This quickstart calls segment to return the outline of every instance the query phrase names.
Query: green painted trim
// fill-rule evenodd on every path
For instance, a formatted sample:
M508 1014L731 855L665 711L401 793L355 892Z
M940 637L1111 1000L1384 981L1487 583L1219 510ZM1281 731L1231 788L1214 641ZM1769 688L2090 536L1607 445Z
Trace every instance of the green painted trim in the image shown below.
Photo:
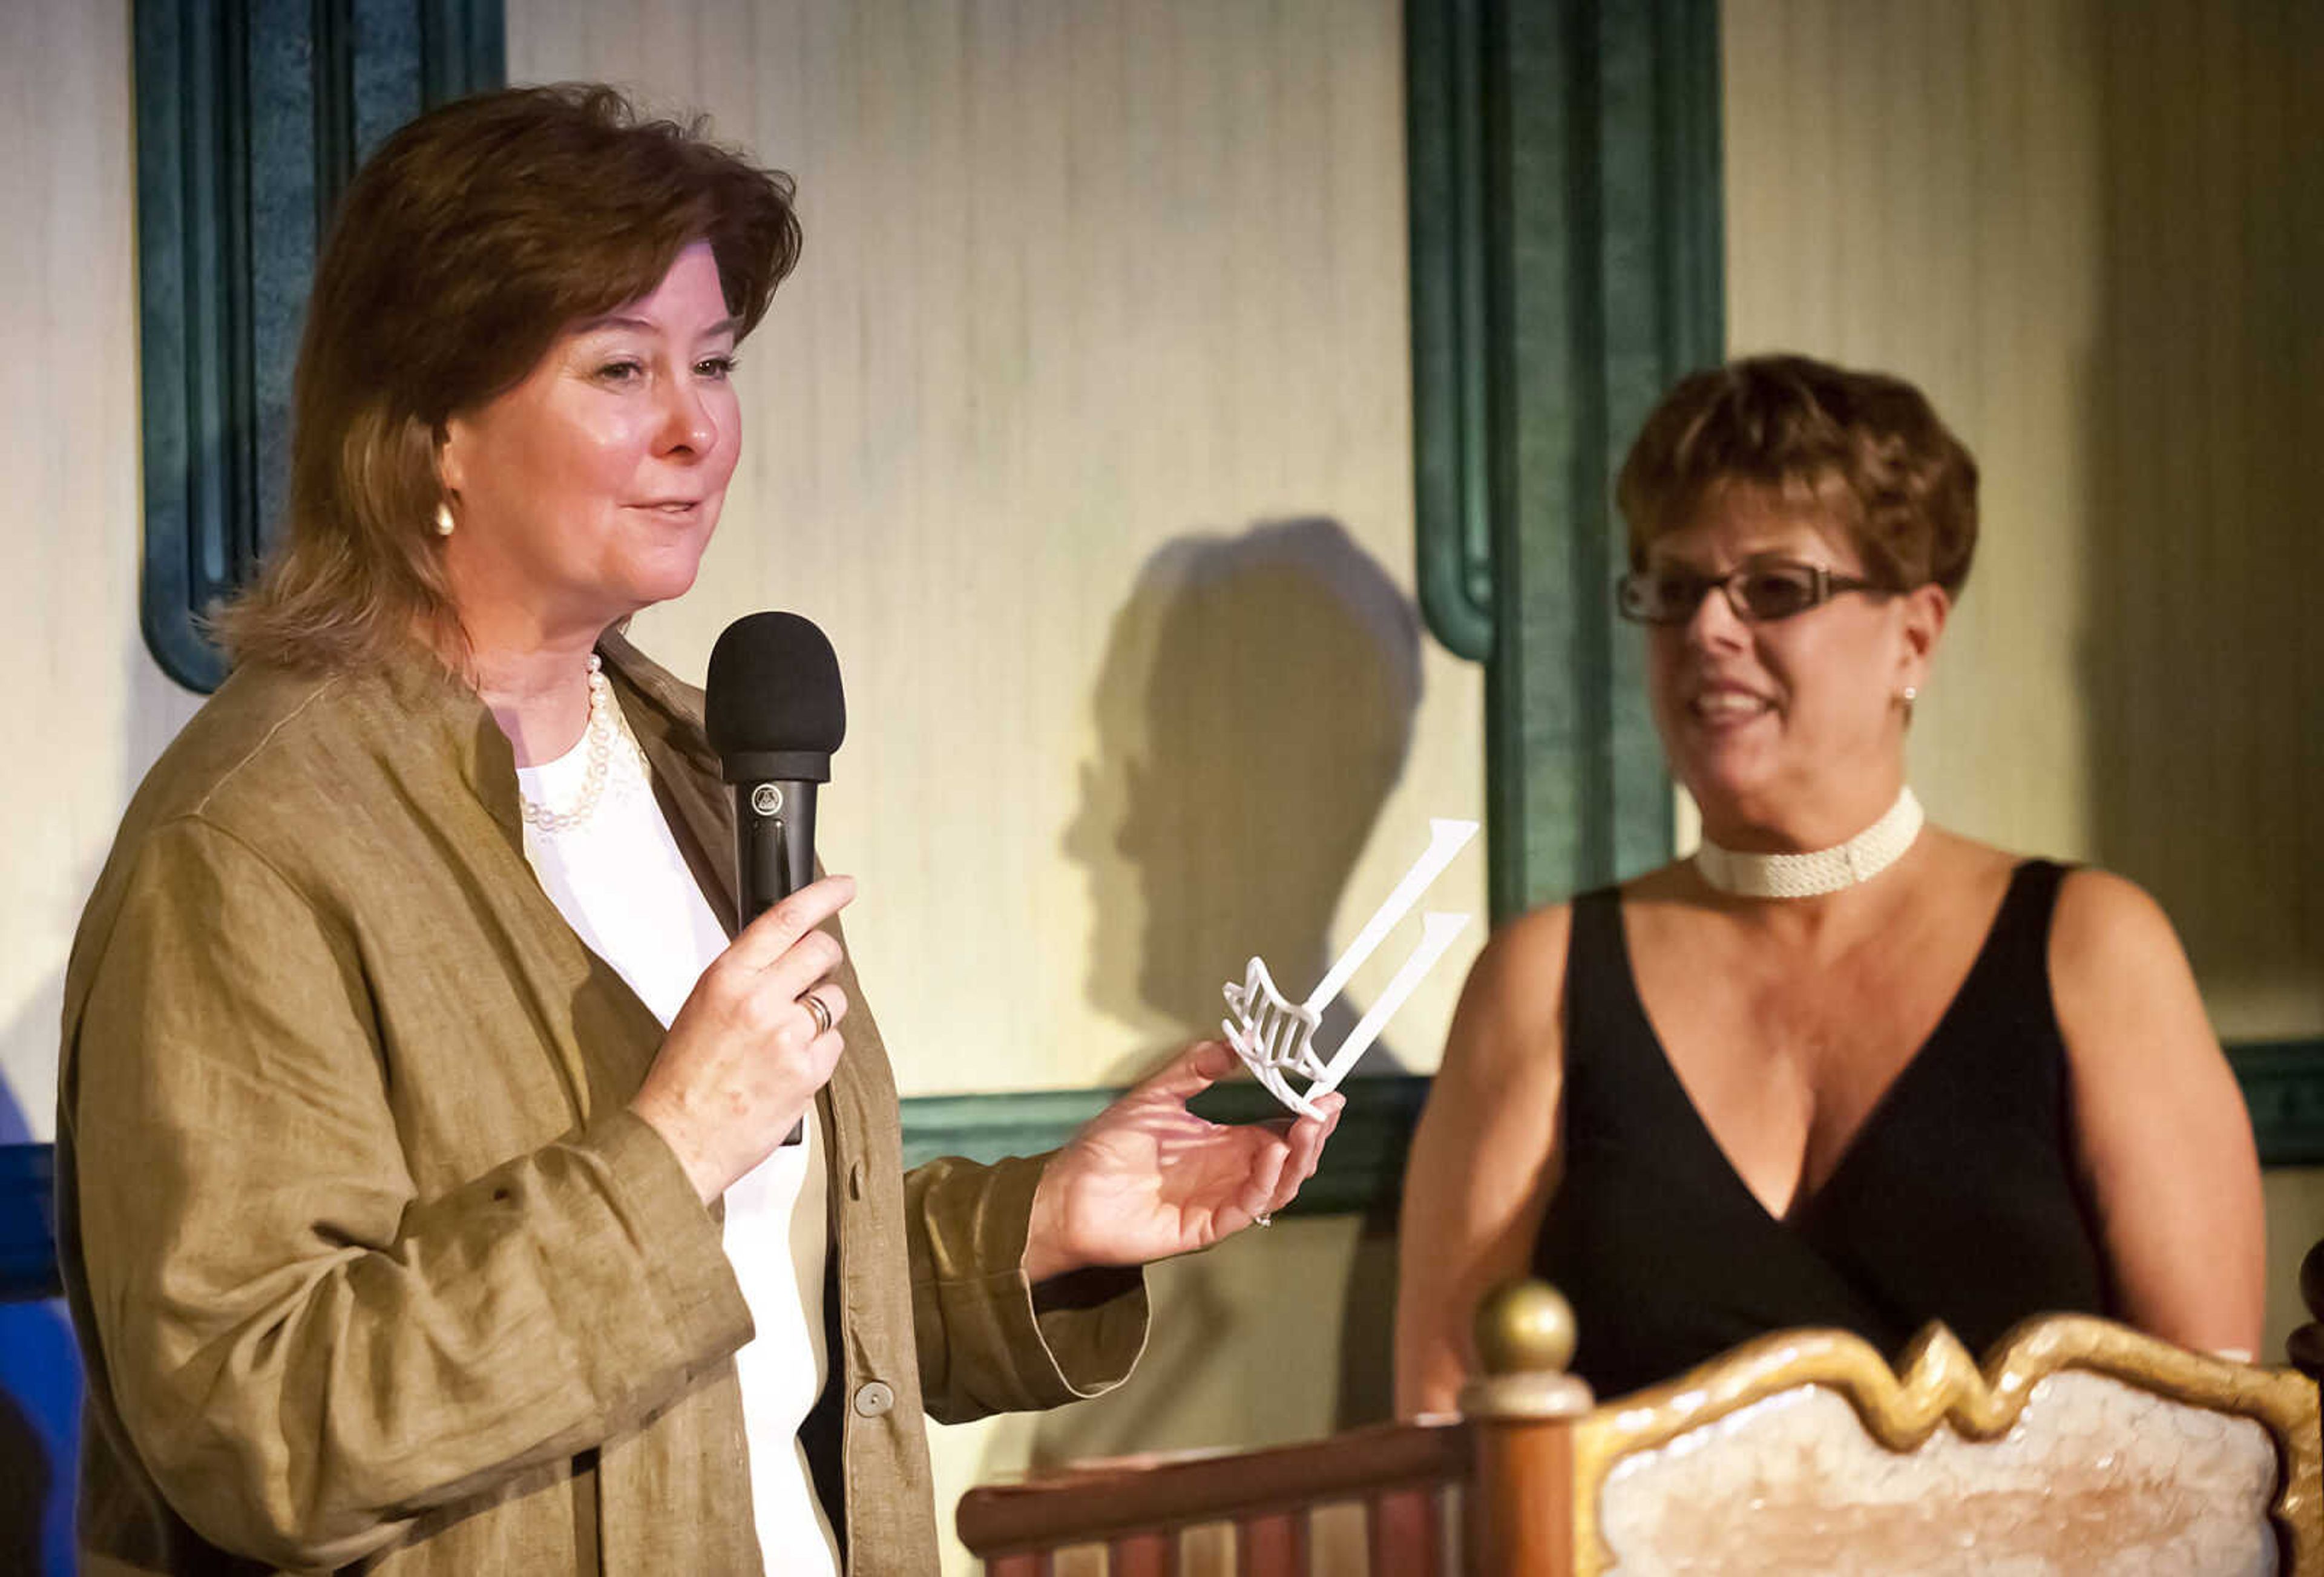
M315 255L337 198L364 152L422 108L504 78L504 46L501 0L136 0L134 10L144 527L140 622L148 646L167 675L192 690L209 691L224 678L225 659L200 628L200 615L248 581L272 536L287 474L291 374Z
M1490 901L1498 919L1663 861L1671 853L1670 796L1641 683L1642 642L1612 617L1610 586L1625 554L1609 482L1636 425L1671 382L1723 354L1717 0L1449 0L1407 7L1407 84L1414 327L1416 565L1424 613L1449 649L1487 660L1487 802Z
M1459 656L1483 662L1492 652L1490 523L1495 512L1490 464L1491 366L1499 330L1489 274L1491 205L1487 172L1488 78L1476 68L1486 53L1481 7L1472 0L1406 6L1407 193L1413 331L1416 586L1423 615L1439 641Z
M989 1162L1009 1156L1038 1155L1065 1144L1080 1126L1123 1092L1116 1089L1080 1089L1016 1093L908 1097L901 1101L904 1160L907 1168L944 1155ZM1396 1075L1358 1079L1347 1091L1351 1098L1318 1169L1288 1213L1303 1214L1365 1213L1396 1208L1409 1142L1430 1083L1424 1075ZM1215 1122L1240 1123L1281 1118L1284 1111L1256 1084L1217 1085L1195 1100L1192 1110Z
M1359 1077L1346 1086L1349 1106L1319 1167L1293 1210L1310 1214L1368 1213L1392 1216L1397 1207L1406 1156L1431 1082L1426 1074ZM1055 1149L1120 1092L1106 1089L908 1098L902 1102L907 1167L947 1154L984 1161ZM2251 1115L2264 1167L2324 1166L2324 1039L2233 1045L2227 1051ZM1239 1084L1215 1088L1196 1102L1196 1110L1215 1121L1251 1121L1282 1114L1256 1085Z
M246 366L234 353L248 340L247 203L235 184L244 166L226 152L248 142L243 8L140 0L134 14L145 534L141 620L146 642L166 674L191 689L208 690L223 674L223 660L195 626L192 614L232 582L226 567L236 520L255 518L250 424L230 418L253 407Z
M1123 1092L1110 1087L1018 1093L907 1097L899 1102L903 1129L903 1163L907 1170L946 1155L989 1164L1010 1156L1038 1155L1061 1145L1083 1124Z
M420 36L421 102L432 106L506 85L504 6L500 0L417 0Z
M908 1168L944 1155L989 1162L1010 1155L1036 1155L1056 1148L1121 1092L1111 1088L910 1097L901 1101L904 1163ZM1348 1086L1349 1106L1319 1167L1289 1213L1328 1215L1360 1213L1391 1219L1397 1210L1411 1136L1430 1087L1427 1075L1402 1074L1357 1078ZM2228 1054L2252 1115L2262 1163L2268 1167L2324 1166L2324 1038L2231 1046ZM0 1303L50 1296L57 1292L52 1228L52 1152L47 1145L0 1145ZM1280 1109L1256 1084L1236 1084L1214 1088L1197 1099L1194 1109L1214 1121L1243 1123L1281 1116Z
M2250 1113L2263 1167L2324 1166L2324 1038L2306 1040L2241 1043L2227 1049Z

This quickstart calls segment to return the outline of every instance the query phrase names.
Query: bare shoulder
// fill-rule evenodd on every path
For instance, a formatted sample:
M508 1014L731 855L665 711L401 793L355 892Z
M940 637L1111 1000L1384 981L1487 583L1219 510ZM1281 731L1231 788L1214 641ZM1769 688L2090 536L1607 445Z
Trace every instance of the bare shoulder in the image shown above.
M2051 982L2062 1023L2070 1032L2076 1022L2099 1015L2112 1020L2124 1013L2166 1005L2181 1011L2191 1006L2200 1014L2200 1001L2190 967L2173 927L2159 904L2134 881L2100 869L2081 868L2070 872L2061 884L2052 918L2050 945Z
M2164 1056L2218 1056L2191 969L2175 930L2159 904L2135 882L2103 870L2082 868L2070 872L2061 885L2052 925L2048 958L2053 1001L2070 1054L2080 1065Z
M1571 928L1571 906L1560 903L1530 911L1498 927L1471 969L1449 1036L1443 1071L1466 1083L1495 1088L1556 1065L1567 949Z
M2069 872L2061 886L2052 921L2052 944L2053 968L2105 972L2168 964L2185 968L2184 957L2173 927L2159 904L2139 885L2116 873L2085 866Z
M1489 991L1499 1000L1521 1001L1546 997L1553 1003L1561 993L1572 914L1569 904L1555 904L1527 912L1497 928L1480 954L1471 974L1471 987Z

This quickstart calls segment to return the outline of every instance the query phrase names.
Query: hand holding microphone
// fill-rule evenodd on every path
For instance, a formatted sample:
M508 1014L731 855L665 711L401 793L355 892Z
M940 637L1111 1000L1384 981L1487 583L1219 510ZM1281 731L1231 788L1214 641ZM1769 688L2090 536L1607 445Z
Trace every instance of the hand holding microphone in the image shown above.
M842 961L840 944L816 927L853 899L854 881L838 875L814 881L758 917L706 970L673 1020L659 1055L630 1106L669 1142L705 1204L718 1196L793 1135L844 1047L836 1026L850 1006L841 987L825 978ZM817 1001L831 1021L827 1028L807 1002Z
M828 779L830 756L844 737L844 707L835 656L817 627L795 614L762 612L730 625L713 650L706 687L706 726L735 798L740 929L727 950L706 969L676 1019L632 1107L668 1141L706 1204L778 1148L803 1138L803 1114L835 1067L844 1045L835 1027L849 1007L842 988L824 978L842 962L839 944L817 927L853 899L853 882L844 877L813 880L816 788Z

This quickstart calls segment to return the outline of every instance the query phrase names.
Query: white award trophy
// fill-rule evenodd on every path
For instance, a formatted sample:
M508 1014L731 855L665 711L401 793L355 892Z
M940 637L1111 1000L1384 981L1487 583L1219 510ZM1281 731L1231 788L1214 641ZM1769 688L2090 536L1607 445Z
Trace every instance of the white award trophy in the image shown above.
M1429 846L1303 1003L1295 1005L1281 994L1260 957L1250 958L1243 982L1223 987L1230 1017L1222 1025L1229 1044L1266 1089L1294 1112L1317 1116L1313 1101L1336 1088L1471 918L1467 914L1425 913L1421 938L1390 982L1339 1047L1325 1057L1312 1044L1323 1011L1479 828L1474 821L1434 818ZM1304 1090L1295 1091L1288 1081L1293 1074L1308 1081Z

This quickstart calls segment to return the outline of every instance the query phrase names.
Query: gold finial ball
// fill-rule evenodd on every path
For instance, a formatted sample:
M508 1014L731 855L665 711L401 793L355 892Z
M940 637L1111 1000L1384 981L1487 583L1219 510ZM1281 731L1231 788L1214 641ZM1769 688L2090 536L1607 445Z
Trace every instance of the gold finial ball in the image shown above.
M2312 1319L2324 1322L2324 1240L2320 1240L2310 1250L2304 1258L2300 1269L2299 1285L2302 1298Z
M1489 1376L1562 1372L1573 1354L1577 1327L1570 1304L1554 1286L1536 1278L1508 1282L1489 1294L1479 1305L1474 1333L1484 1372Z

